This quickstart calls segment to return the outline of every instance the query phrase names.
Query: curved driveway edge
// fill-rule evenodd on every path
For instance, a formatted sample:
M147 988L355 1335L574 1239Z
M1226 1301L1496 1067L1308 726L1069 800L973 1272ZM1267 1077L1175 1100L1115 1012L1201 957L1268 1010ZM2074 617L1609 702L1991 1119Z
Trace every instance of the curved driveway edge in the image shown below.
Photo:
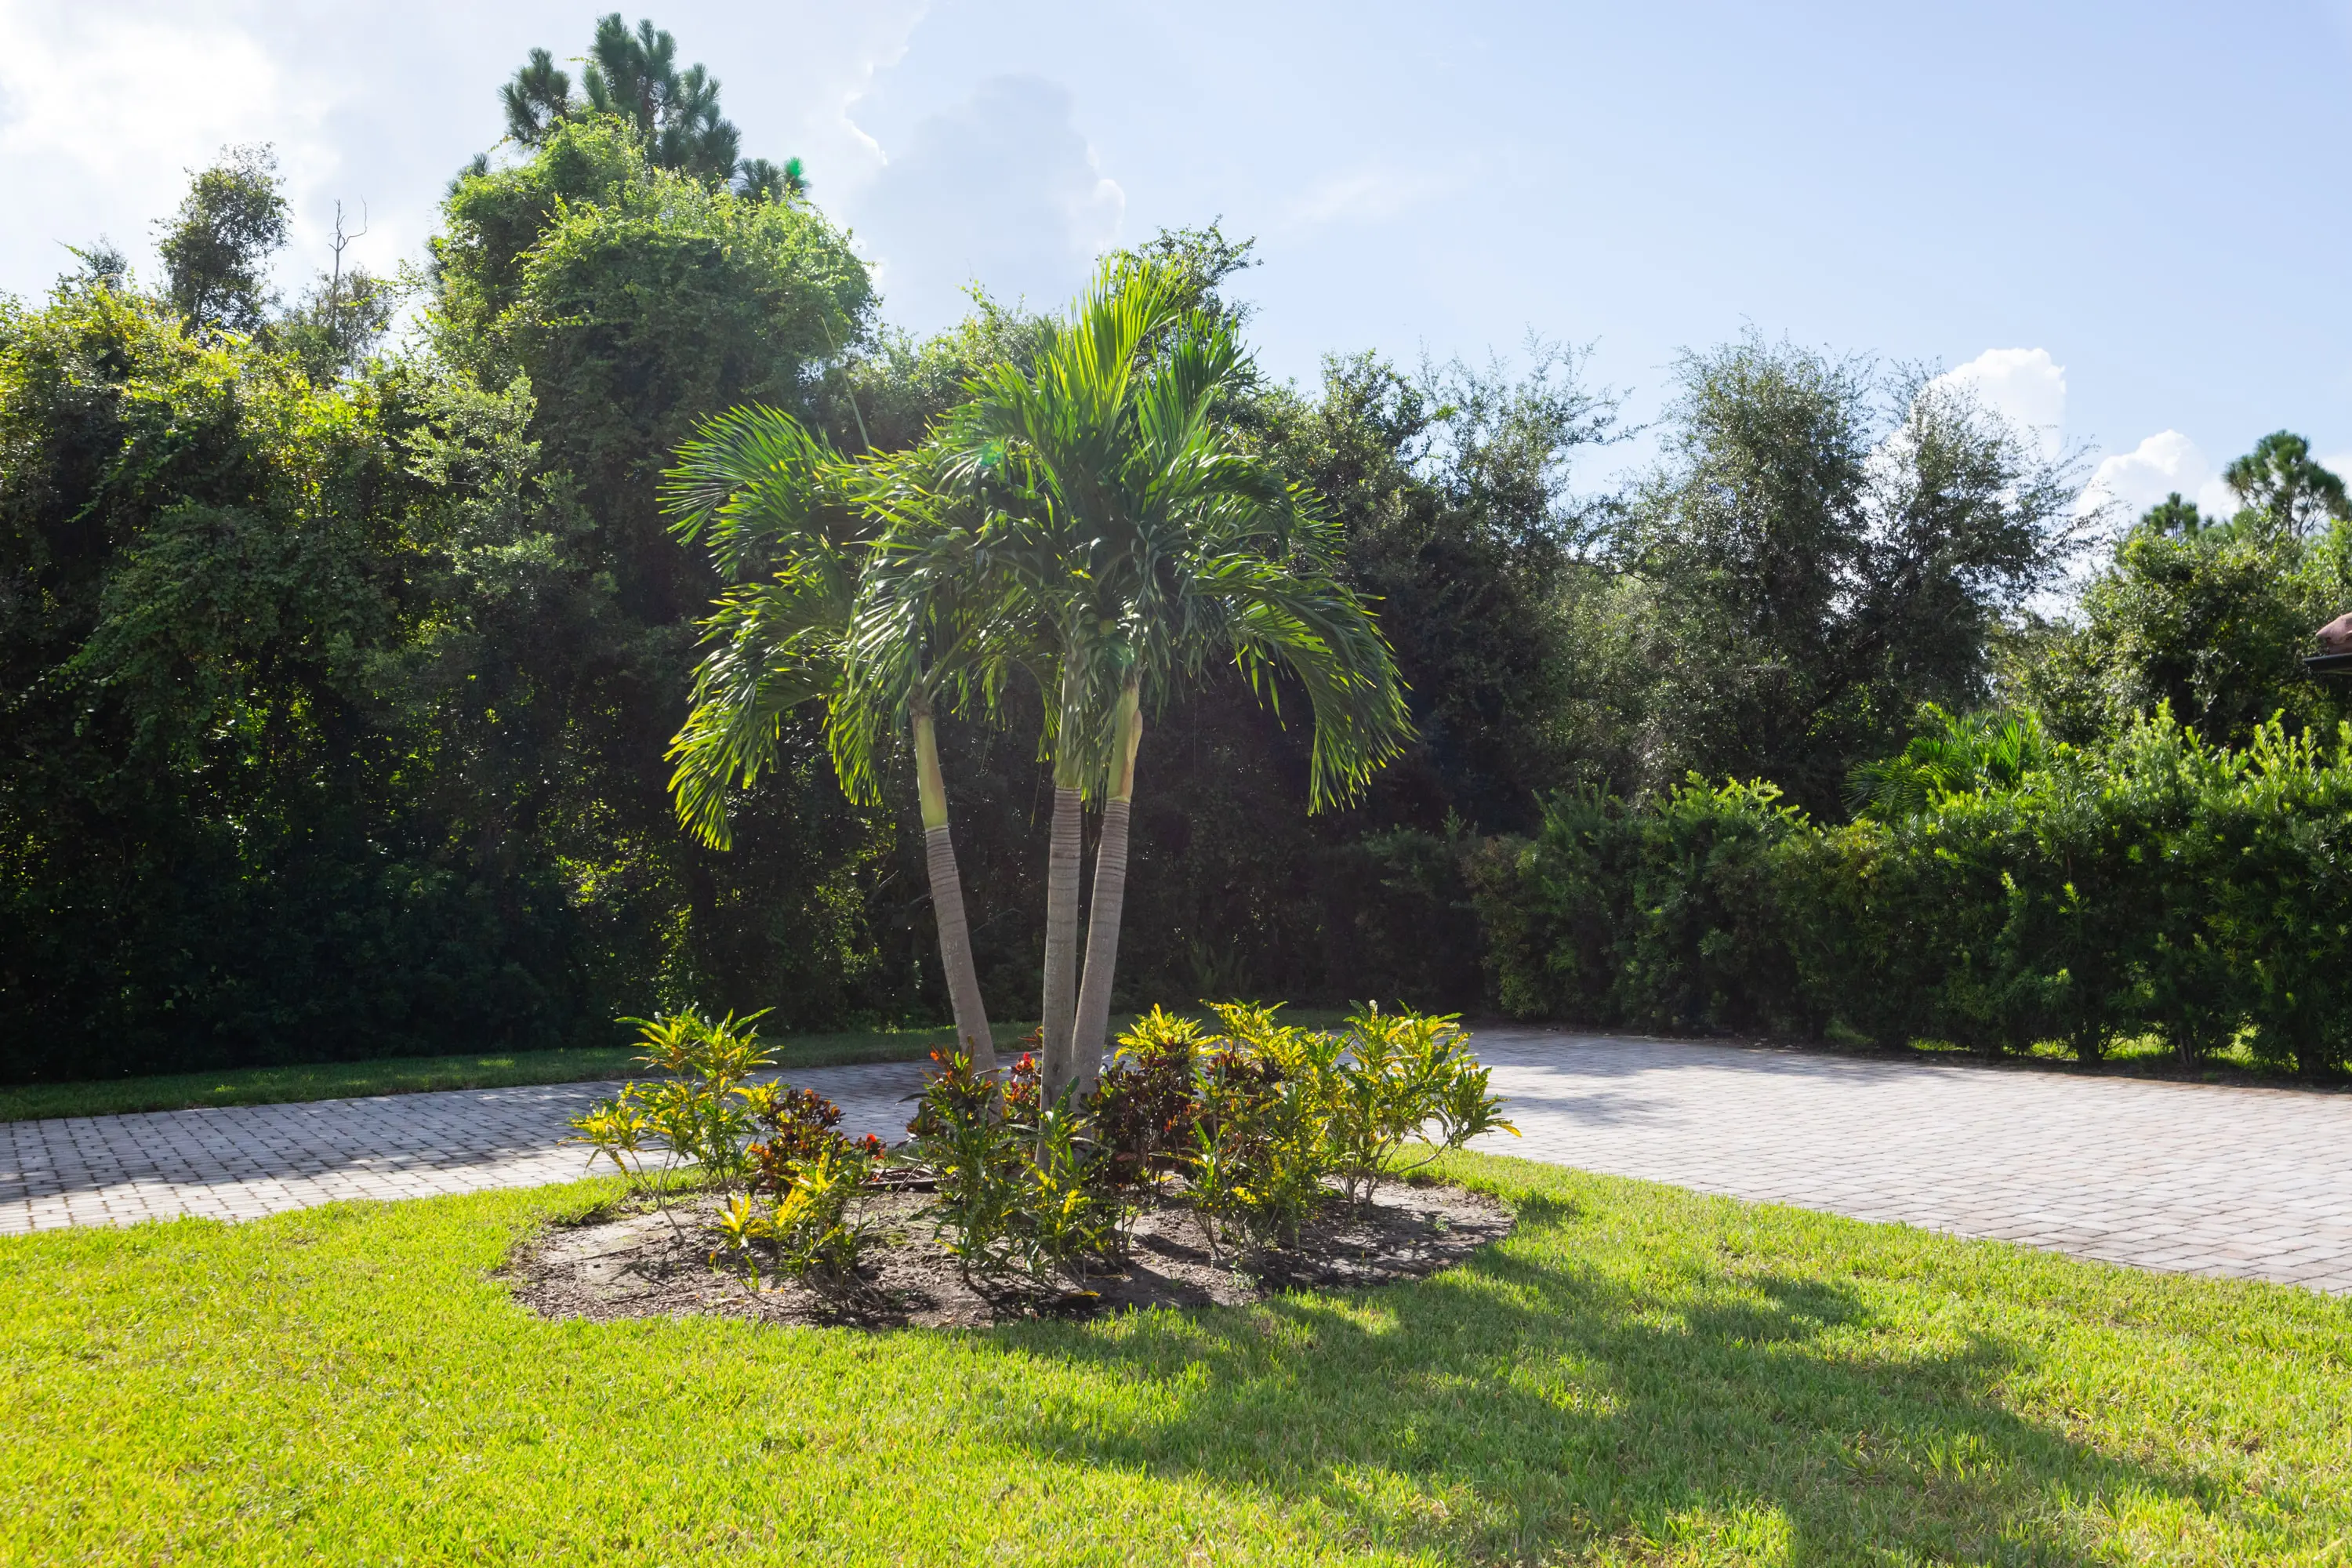
M2170 1083L2009 1068L1874 1060L1815 1052L1488 1027L1475 1042L1524 1136L1485 1139L1481 1150L1974 1238L1992 1238L2146 1268L2268 1279L2336 1292L2352 1291L2352 1094Z
M1483 1141L1486 1151L1967 1237L2006 1240L2116 1263L2352 1291L2352 1095L2200 1086L1496 1026L1478 1031L1477 1046L1524 1136ZM584 1172L584 1151L563 1143L569 1117L617 1086L596 1082L0 1124L0 1234L194 1215L233 1220L348 1198L400 1198L567 1181ZM919 1074L913 1063L807 1069L792 1077L842 1104L845 1131L898 1136Z
M235 1220L347 1199L395 1199L562 1183L587 1174L588 1151L567 1142L570 1119L621 1087L615 1080L0 1123L0 1234L191 1216ZM792 1077L841 1104L845 1131L900 1137L911 1110L902 1100L920 1086L916 1063L811 1068Z

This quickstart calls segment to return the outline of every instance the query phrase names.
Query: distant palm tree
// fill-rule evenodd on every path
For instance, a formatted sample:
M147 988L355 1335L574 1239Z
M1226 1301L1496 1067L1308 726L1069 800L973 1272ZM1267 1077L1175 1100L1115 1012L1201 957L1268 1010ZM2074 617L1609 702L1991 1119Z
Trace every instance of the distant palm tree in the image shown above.
M984 607L1001 660L1020 657L1040 676L1056 798L1049 858L1042 1075L1048 1094L1089 1087L1101 1065L1123 905L1130 811L1145 712L1217 656L1230 657L1265 700L1277 702L1276 669L1297 680L1313 710L1309 809L1353 796L1411 734L1393 656L1367 607L1338 575L1339 535L1309 497L1235 441L1216 417L1222 402L1251 375L1230 323L1199 310L1191 281L1167 265L1129 258L1105 265L1069 320L1056 326L1027 371L1002 363L977 375L935 439L939 474L984 502L970 602ZM1091 793L1105 803L1082 985L1076 969L1081 803Z
M852 679L850 635L869 576L903 557L875 549L887 530L909 528L905 495L931 493L903 477L907 458L848 460L780 411L751 406L708 420L666 479L663 500L681 540L706 540L719 570L734 581L703 623L707 652L698 670L689 717L670 746L673 796L681 823L700 840L722 850L730 845L728 796L775 764L786 716L809 703L823 702L838 777L854 800L879 800L873 750L902 716L912 730L929 873L942 963L960 1045L982 1072L995 1070L993 1045L974 966L936 737L936 705L969 664L940 638L953 635L961 573L919 583L917 567L900 568L891 591L902 612L887 626L868 625L861 646L878 667Z
M1948 797L1981 790L2015 788L2028 774L2049 765L2051 746L2032 713L1989 712L1955 716L1933 704L1924 705L1919 717L1937 727L1909 739L1901 753L1857 765L1848 779L1848 804L1856 811L1888 822L1926 812Z

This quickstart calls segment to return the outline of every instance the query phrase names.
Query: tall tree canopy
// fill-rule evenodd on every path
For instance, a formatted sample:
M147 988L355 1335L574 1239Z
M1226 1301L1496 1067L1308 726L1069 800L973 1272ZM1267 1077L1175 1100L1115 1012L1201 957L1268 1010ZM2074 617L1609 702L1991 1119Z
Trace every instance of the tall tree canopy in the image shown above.
M2343 704L2300 676L2309 628L2352 605L2352 535L2341 483L2284 431L2230 468L2242 505L2218 520L2175 498L2131 531L2065 619L2032 615L2068 552L2076 472L1937 380L1752 339L1685 357L1656 469L1617 495L1579 495L1573 465L1616 432L1614 397L1584 384L1579 355L1539 348L1525 374L1333 355L1313 386L1268 384L1233 351L1250 247L1211 227L1160 235L1112 270L1154 276L1163 306L1108 364L1072 324L988 301L936 338L887 331L847 237L804 200L798 165L741 159L713 80L659 30L613 15L576 68L538 50L507 87L510 142L457 175L416 293L418 331L383 347L393 292L335 265L289 308L267 284L289 216L265 150L231 151L161 226L165 267L151 291L102 244L43 303L0 306L0 1071L17 1076L598 1038L614 1014L684 1004L775 1009L780 1026L1030 1013L1046 964L1048 885L1066 913L1087 896L1066 873L1093 850L1096 909L1118 908L1118 985L1081 986L1090 1016L1134 1003L1243 994L1475 1005L1484 981L1464 874L1484 836L1527 830L1570 786L1654 797L1687 773L1768 779L1830 815L1855 763L1895 756L1925 723L1913 773L2028 733L2102 747L2156 703L2217 742L2282 712L2289 727L2332 727ZM1412 732L1343 811L1299 809L1333 774L1315 660L1285 658L1269 627L1315 655L1346 605L1377 616ZM847 679L770 683L779 646L845 647L891 567L906 670L845 750L830 703ZM709 529L726 508L772 489L772 450L709 421L738 407L845 478L829 500L848 532ZM679 828L664 750L687 736L756 738L759 763L725 779L726 854ZM985 668L954 649L975 607L916 582L967 548L1003 567ZM662 485L697 438L726 480L693 549L672 537ZM1097 798L1128 804L1128 855L1103 831L1049 858L1062 762ZM950 883L970 892L962 959L935 963L926 908ZM954 864L938 861L952 786Z
M2312 464L2321 479L2295 484L2296 496L2242 490L2251 502L2229 522L2201 526L2195 509L2174 499L2150 510L2119 541L2112 557L2084 587L2077 617L2049 629L2021 651L2017 668L2017 695L2038 710L2054 736L2093 746L2126 730L2134 717L2165 706L2174 719L2216 744L2242 745L2272 717L2326 734L2352 711L2336 684L2310 680L2300 665L2317 626L2352 607L2352 524L2336 521L2306 537L2293 521L2305 500L2334 478ZM2281 455L2281 437L2270 437L2231 471L2269 470Z
M1866 362L1835 359L1755 337L1680 362L1680 395L1666 412L1664 464L1632 495L1600 563L1609 572L1577 608L1593 650L1585 663L1594 686L1614 688L1610 709L1595 714L1581 745L1617 752L1610 772L1619 787L1662 789L1687 771L1769 778L1813 810L1836 814L1850 768L1900 743L1920 702L1966 710L1990 696L1994 632L2059 573L2074 546L2078 462L2044 460L2032 441L1948 384L1921 374L1885 376Z
M2244 502L2246 522L2286 534L2305 535L2331 521L2352 521L2352 501L2347 501L2345 481L2312 458L2307 440L2286 430L2263 437L2251 452L2229 464L2223 479Z
M740 131L719 110L719 84L700 63L680 69L674 36L642 18L633 31L617 11L599 18L583 67L581 97L573 97L571 79L546 48L535 48L500 92L510 140L527 149L540 148L562 125L593 114L631 126L655 165L716 186L734 179L738 195L762 201L803 195L807 186L797 157L779 164L765 159L740 159Z

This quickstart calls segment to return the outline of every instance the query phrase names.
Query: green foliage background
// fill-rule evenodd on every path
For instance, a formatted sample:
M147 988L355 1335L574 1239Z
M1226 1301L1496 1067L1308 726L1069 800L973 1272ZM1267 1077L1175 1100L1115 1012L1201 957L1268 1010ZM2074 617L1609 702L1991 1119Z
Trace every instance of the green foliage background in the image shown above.
M426 265L399 284L340 272L281 310L256 258L286 232L268 156L242 148L191 187L152 289L97 250L42 303L0 302L0 1078L24 1081L197 1068L614 1043L613 1017L695 1000L806 1030L943 1017L906 759L873 810L842 797L812 718L738 812L731 852L701 849L675 826L662 752L681 719L716 573L666 531L656 485L699 420L746 403L784 409L847 450L911 445L981 366L1033 354L1049 324L982 298L958 329L925 341L889 329L851 244L793 186L654 155L643 130L571 100L506 156L457 175ZM1993 1047L2059 1037L2088 1055L2126 1028L2165 1030L2200 1052L2249 1025L2282 1061L2339 1061L2333 1031L2338 699L2299 676L2304 640L2352 594L2340 486L2283 434L2231 471L2250 506L2228 521L2175 503L2126 532L2065 621L2032 613L2071 560L2079 470L1923 374L1752 338L1683 359L1654 469L1616 496L1580 496L1573 465L1618 435L1616 396L1584 384L1580 353L1537 343L1521 372L1333 354L1316 387L1255 382L1224 411L1235 432L1329 504L1409 686L1419 740L1353 809L1308 817L1302 705L1271 712L1229 675L1151 716L1125 914L1122 1006L1241 994L1476 1007L1651 1027L1927 1035ZM1002 725L950 721L941 734L982 984L999 1017L1034 1007L1050 783L1036 759L1034 693L1013 691ZM2034 713L2059 762L1910 815L1849 816L1848 778L1958 711ZM1250 249L1210 227L1151 241L1221 313ZM396 296L413 308L398 342L382 337Z

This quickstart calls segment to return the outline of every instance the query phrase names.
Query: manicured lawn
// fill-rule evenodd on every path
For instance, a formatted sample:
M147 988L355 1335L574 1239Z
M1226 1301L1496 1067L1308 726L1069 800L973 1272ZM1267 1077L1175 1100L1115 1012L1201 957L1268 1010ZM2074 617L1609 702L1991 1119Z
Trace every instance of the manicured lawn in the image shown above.
M2158 1277L1509 1161L1461 1158L1452 1168L1515 1202L1521 1230L1452 1275L1370 1293L1290 1297L1256 1310L950 1333L768 1330L718 1321L544 1323L514 1306L490 1271L536 1219L593 1205L601 1184L384 1205L342 1205L232 1227L202 1221L0 1241L0 1561L58 1563L1011 1563L1151 1565L1192 1563L2339 1563L2352 1525L2352 1304L2282 1288Z
M643 1070L635 1065L638 1047L472 1056L420 1057L0 1088L0 1121L248 1104L280 1103L335 1098L626 1078ZM790 1068L870 1061L919 1060L954 1037L951 1027L937 1027L781 1037L780 1062Z

